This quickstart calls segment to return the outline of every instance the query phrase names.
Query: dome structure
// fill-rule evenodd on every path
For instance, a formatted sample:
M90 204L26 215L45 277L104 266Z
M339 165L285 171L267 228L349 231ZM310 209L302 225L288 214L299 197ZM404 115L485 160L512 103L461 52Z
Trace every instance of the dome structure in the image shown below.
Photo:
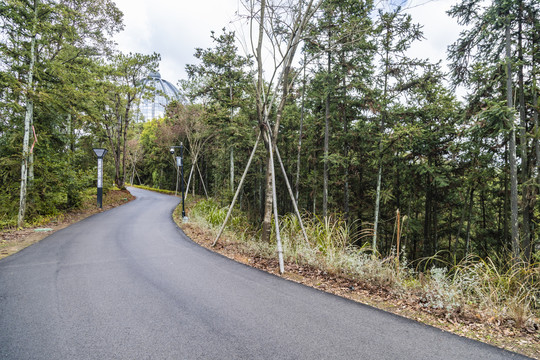
M173 84L161 78L160 72L153 72L148 75L148 77L142 80L140 85L143 89L141 93L139 105L137 110L136 121L148 121L157 118L164 117L165 109L169 102L179 99L179 91Z

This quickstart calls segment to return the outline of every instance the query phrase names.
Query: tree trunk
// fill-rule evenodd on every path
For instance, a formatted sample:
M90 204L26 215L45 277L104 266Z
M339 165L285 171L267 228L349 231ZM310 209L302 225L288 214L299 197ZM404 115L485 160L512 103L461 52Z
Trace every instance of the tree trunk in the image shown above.
M439 233L438 224L438 207L437 198L436 187L434 190L435 194L433 194L432 205L432 218L433 224L432 226L433 230L432 241L433 239L432 246L434 254L438 254L437 253L439 249L438 246L438 237Z
M501 249L504 249L507 245L510 238L509 221L510 206L509 185L509 156L508 145L506 142L504 152L504 159L505 163L504 168L504 191L503 214L503 231L501 239Z
M74 166L74 158L75 142L74 136L73 121L71 113L68 113L67 117L68 125L69 147L69 165L70 169L69 176L70 178L68 182L67 197L67 202L70 207L75 205L75 197L76 197L73 183L75 180L73 177L75 173Z
M432 193L432 179L430 174L426 174L426 185L425 206L424 233L423 256L428 257L433 255L432 240Z
M301 113L299 131L298 147L297 160L297 166L295 188L295 194L296 204L298 207L299 195L300 170L301 164L301 152L302 144L303 128L303 124L305 112L305 97L306 75L306 55L304 52L303 76L302 98L301 103Z
M514 262L518 262L520 258L519 229L518 214L518 193L517 172L515 122L514 115L510 113L508 121L508 125L510 129L509 150L510 175L511 189L511 243L512 255ZM507 106L510 112L514 109L513 104L512 92L511 61L511 49L510 28L509 19L507 19L506 30L506 59L507 81L506 85L507 95Z
M267 166L265 180L264 210L263 223L262 232L261 237L263 242L270 242L272 211L272 202L273 198L272 189L272 180L271 165L269 160L270 156L272 149L268 149L267 158Z
M372 246L373 251L376 251L377 247L378 225L379 215L380 201L380 197L382 178L382 161L379 161L379 166L377 179L376 198L375 207L374 226Z
M519 1L518 32L518 80L519 94L520 136L521 158L521 173L522 195L522 212L523 254L526 261L530 258L530 252L527 250L530 249L531 239L530 229L531 201L532 190L529 184L528 148L527 131L527 125L525 103L525 93L524 84L523 63L522 30L522 24L523 20L522 16L523 6L522 1Z
M269 153L270 155L271 183L272 182L273 207L274 221L276 237L278 257L280 275L284 273L284 267L283 250L282 246L280 233L279 220L277 206L277 198L276 183L274 162L273 153L273 144L271 139L271 135L267 131L268 139L272 148Z
M331 82L331 52L332 51L328 50L327 57L327 83L325 103L325 119L324 142L324 146L323 161L324 165L323 176L323 217L327 218L328 204L328 167L329 145L329 131L330 109L330 104ZM329 30L328 35L328 48L330 49L331 44L330 41L331 33Z
M135 96L130 99L128 94L128 100L126 108L125 107L124 117L122 125L122 165L121 184L120 189L125 189L126 167L126 156L127 138L127 134L129 126L130 120L130 112L131 104Z
M231 193L234 194L234 149L232 145L230 148L230 183ZM230 80L230 85L229 89L230 93L230 117L229 121L232 127L233 115L233 94L232 79ZM230 77L232 78L232 74Z
M454 221L454 211L453 213L454 208L452 206L450 209L449 219L450 229L452 229ZM451 231L448 235L448 253L451 254L452 254L452 236Z
M345 139L343 148L344 162L344 190L343 199L344 203L343 208L345 220L348 223L350 215L349 202L350 197L349 184L349 147L348 138L349 126L347 114L347 101L346 97L347 93L346 78L345 66L343 66L343 91L342 98L343 96L341 107L342 118L344 135ZM341 61L344 63L344 60Z
M372 245L373 251L376 251L377 245L378 226L380 206L380 199L382 183L382 161L383 143L382 141L384 133L386 110L387 105L389 65L389 54L390 32L387 28L386 38L385 55L384 86L383 89L383 101L380 120L379 133L378 165L379 165L378 169L377 184L375 205L374 224L373 238Z
M467 206L468 204L467 197L464 202L463 208L458 227L456 238L456 242L454 246L453 257L455 259L457 259L457 254L459 242L460 237L463 226L467 212ZM474 188L472 184L470 186L469 193L470 193L469 197L472 198L474 190Z
M487 258L489 253L488 251L487 230L488 232L487 219L487 214L485 202L485 190L482 190L481 193L481 199L480 197L481 202L482 216L483 234L482 238L483 242L484 258Z
M539 113L540 105L538 101L537 88L537 52L533 52L533 83L532 87L533 97L533 119L535 132L534 139L534 144L536 159L535 165L536 169L536 178L535 197L534 199L536 204L538 192L538 186L540 186L540 143L539 138L540 134L539 123ZM534 250L534 242L532 241L528 249L526 249L526 253L527 254L529 262L531 257ZM536 33L533 40L532 48L535 49L538 43L538 33ZM536 206L530 206L534 209Z
M256 103L260 129L261 132L266 131L265 126L267 108L266 97L264 92L263 71L262 49L264 34L264 25L266 9L266 0L261 0L260 5L260 17L258 31L258 39L255 54L258 69L257 72L256 99ZM272 151L271 143L267 143L266 138L263 137L267 151L264 203L264 207L262 231L261 238L263 242L270 242L272 208L272 199L271 188L272 184L271 179L270 156L269 152Z
M264 219L265 207L265 200L264 193L263 180L266 179L264 175L264 172L262 163L260 163L259 166L259 175L258 179L259 187L259 197L258 195L259 201L259 217L260 219Z
M232 146L231 145L230 152L230 185L231 193L234 193L234 150Z
M117 119L117 125L115 137L116 137L116 143L111 137L111 145L115 150L114 158L115 162L115 183L117 187L122 188L121 177L121 144L123 124L121 117L118 112L116 113Z
M465 253L465 257L467 257L470 251L470 232L472 220L473 205L474 195L474 189L475 188L471 187L471 192L470 192L467 222L466 238Z
M26 211L27 199L28 164L29 158L29 145L30 131L33 120L33 114L34 106L31 92L33 88L33 80L36 52L36 41L38 1L34 0L33 5L33 19L30 50L30 61L28 73L26 92L23 93L23 102L26 102L26 109L24 127L22 162L21 165L21 176L20 197L18 217L18 221L17 223L19 228L23 226Z
M310 19L320 5L320 1L314 6L312 0L307 3L301 12L299 8L291 7L291 18L292 23L289 24L291 31L288 38L285 51L280 53L284 55L282 59L273 58L280 65L276 67L275 72L280 66L283 68L276 81L276 87L270 99L267 98L262 77L263 71L262 44L265 33L270 35L274 29L269 29L266 33L264 26L266 9L267 5L265 0L261 0L260 6L259 17L258 39L255 51L255 57L257 62L258 72L256 90L256 102L259 125L262 131L268 135L265 144L269 153L267 160L266 202L262 237L262 241L269 241L269 233L268 231L271 219L271 203L276 200L272 190L276 186L275 179L271 180L273 172L271 162L273 158L274 145L277 144L280 122L287 99L289 91L295 78L295 74L291 74L291 68L293 64L294 57ZM275 122L272 129L269 122L269 117L273 106L276 93L279 95L279 102L275 114ZM274 203L274 210L276 211L278 205ZM257 13L253 8L252 14Z

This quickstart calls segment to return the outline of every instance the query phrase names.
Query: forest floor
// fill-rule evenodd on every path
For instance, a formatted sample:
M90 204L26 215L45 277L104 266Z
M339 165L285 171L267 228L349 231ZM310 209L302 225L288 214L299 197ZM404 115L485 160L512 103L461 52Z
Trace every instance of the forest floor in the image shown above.
M414 294L397 296L389 289L367 283L358 283L342 277L331 275L320 269L312 268L294 263L285 263L285 274L279 275L278 259L271 259L254 256L250 253L246 244L235 240L231 234L223 234L216 247L211 247L215 237L215 230L210 229L190 219L189 222L183 223L175 210L175 220L188 237L202 246L236 261L290 280L299 283L393 313L462 336L522 354L540 360L540 331L537 325L518 329L509 322L502 323L472 313L449 316L444 313L425 307Z
M50 218L40 223L25 227L21 229L4 229L0 231L0 259L4 258L17 252L39 241L55 232L92 215L126 203L136 198L126 190L110 190L103 198L103 208L101 209L96 206L96 195L83 202L82 206L78 209Z

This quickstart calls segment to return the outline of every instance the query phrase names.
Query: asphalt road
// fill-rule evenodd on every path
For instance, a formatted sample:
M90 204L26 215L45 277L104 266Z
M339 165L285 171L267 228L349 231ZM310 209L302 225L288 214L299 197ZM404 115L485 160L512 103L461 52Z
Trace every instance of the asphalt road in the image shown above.
M93 216L53 234L40 242L0 262L0 359L379 359L521 359L519 355L450 334L431 327L281 279L232 261L198 246L186 237L171 220L171 212L178 203L178 198L136 189L130 189L138 199L125 205Z

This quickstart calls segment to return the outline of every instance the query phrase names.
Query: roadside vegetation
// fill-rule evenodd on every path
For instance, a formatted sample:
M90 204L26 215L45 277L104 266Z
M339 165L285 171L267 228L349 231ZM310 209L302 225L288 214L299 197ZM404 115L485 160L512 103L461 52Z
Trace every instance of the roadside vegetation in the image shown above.
M55 231L63 228L96 213L124 204L135 198L126 190L121 190L114 187L107 187L104 192L102 201L103 209L97 207L96 188L90 188L81 193L81 204L76 208L67 209L62 211L58 210L51 212L46 215L35 216L31 221L26 221L23 227L18 227L15 219L8 222L4 222L0 228L0 259L6 257L15 253L30 245L34 244Z
M540 356L540 340L538 333L540 322L540 263L523 264L505 263L500 259L483 258L470 256L454 264L446 263L436 256L409 263L405 252L401 251L398 258L396 249L387 257L375 252L367 245L362 245L362 238L354 235L350 226L339 216L332 216L325 219L305 213L302 217L309 241L304 240L297 218L289 214L279 218L285 262L292 265L287 267L287 271L302 275L311 273L324 274L321 278L340 279L341 287L348 286L346 294L358 289L367 289L373 293L385 292L385 298L423 313L430 314L451 326L478 323L491 327L493 331L510 336L504 341L491 338L481 339L499 346L510 347L514 337L517 346L514 350L536 357ZM235 210L227 227L228 237L215 250L219 251L223 247L232 247L249 259L246 263L256 266L257 259L275 263L276 251L274 233L270 243L261 241L259 229L251 224L245 213ZM190 222L208 231L213 240L225 218L228 209L214 199L202 199L189 204ZM210 247L211 241L205 244Z

